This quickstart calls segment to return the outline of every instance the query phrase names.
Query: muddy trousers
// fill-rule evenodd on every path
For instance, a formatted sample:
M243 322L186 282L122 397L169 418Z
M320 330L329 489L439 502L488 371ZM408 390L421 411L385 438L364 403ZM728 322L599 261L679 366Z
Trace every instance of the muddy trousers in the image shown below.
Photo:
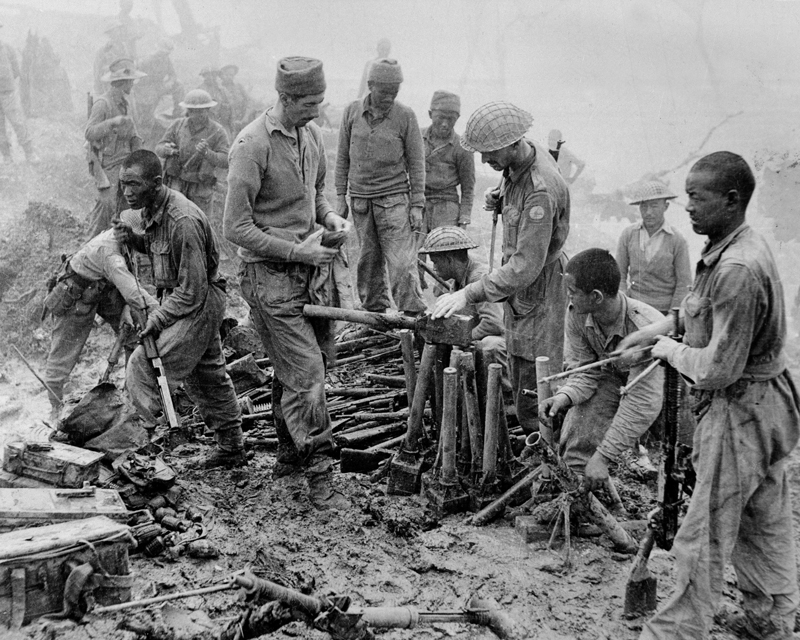
M280 395L280 415L293 442L302 461L308 465L320 458L329 458L333 450L330 417L327 410L324 385L325 373L325 362L319 342L318 330L309 318L302 316L302 307L310 302L309 287L314 267L300 263L259 262L255 263L244 263L240 276L242 295L250 307L250 317L261 338L266 353L273 367L274 377L278 379L282 388Z
M121 165L110 168L103 168L111 185L109 188L99 189L97 199L93 208L89 215L88 230L88 237L92 238L111 227L114 216L124 210L129 208L119 188L119 176Z
M796 444L800 427L797 393L787 372L777 378L763 382L737 383L724 390L714 392L710 404L700 419L694 437L693 465L698 476L688 511L677 534L673 548L677 569L676 586L672 597L644 626L640 640L701 640L707 638L724 583L723 570L729 558L733 563L739 588L743 592L745 616L765 638L791 638L795 615L800 599L798 591L790 493L785 472L785 459Z
M4 156L9 157L11 146L7 135L5 121L9 122L15 131L19 145L29 155L32 151L32 142L27 127L26 121L21 104L18 92L14 90L0 92L0 153Z
M94 325L95 315L99 315L117 331L125 301L115 287L107 286L101 293L94 304L87 305L79 301L68 313L53 318L53 325L50 348L45 366L44 379L58 397L54 398L49 393L51 405L57 406L63 398L63 389L72 371L78 362L82 351ZM93 283L83 294L91 293L92 287L96 287L98 283Z
M171 393L182 383L190 398L198 407L201 416L207 427L217 433L241 429L241 413L233 385L226 371L219 330L223 318L225 306L225 292L217 286L209 285L207 297L202 309L193 315L179 320L162 331L157 340L157 347L164 366ZM156 423L156 416L163 411L154 369L141 344L130 357L126 371L126 388L134 405L146 422L152 425Z
M409 198L406 193L372 198L351 197L351 206L361 248L357 271L357 289L363 308L368 311L385 312L390 306L387 281L387 271L393 300L399 310L415 314L425 310L417 267L417 242L409 221Z

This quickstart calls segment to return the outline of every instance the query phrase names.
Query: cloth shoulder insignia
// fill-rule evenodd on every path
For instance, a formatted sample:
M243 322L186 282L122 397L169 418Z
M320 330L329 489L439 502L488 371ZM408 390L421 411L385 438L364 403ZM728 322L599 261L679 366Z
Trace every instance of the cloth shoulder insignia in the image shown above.
M538 205L531 208L528 214L531 220L535 221L543 219L545 215L545 209L541 206Z

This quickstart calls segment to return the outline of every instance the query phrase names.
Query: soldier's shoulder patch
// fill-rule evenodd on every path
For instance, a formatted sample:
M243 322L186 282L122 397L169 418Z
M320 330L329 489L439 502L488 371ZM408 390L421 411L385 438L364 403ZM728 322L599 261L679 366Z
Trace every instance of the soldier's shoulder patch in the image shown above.
M543 219L545 215L545 209L541 206L538 205L531 208L528 214L531 220L535 221Z

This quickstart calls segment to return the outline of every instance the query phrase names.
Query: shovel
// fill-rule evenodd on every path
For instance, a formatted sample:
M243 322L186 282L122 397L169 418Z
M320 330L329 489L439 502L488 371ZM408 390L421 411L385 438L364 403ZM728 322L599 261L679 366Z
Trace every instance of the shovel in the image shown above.
M80 441L84 442L102 433L109 427L122 403L115 385L109 381L110 375L118 361L124 346L132 329L131 325L124 322L121 326L112 349L107 359L107 365L96 386L87 392L66 419L62 422L61 430Z

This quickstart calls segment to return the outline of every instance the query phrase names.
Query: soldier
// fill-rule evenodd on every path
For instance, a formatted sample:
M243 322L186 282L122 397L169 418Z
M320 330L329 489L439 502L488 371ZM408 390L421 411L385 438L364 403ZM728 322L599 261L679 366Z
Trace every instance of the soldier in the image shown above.
M749 166L741 156L725 151L707 155L694 164L686 178L687 209L694 232L709 237L696 268L692 290L682 302L683 342L667 337L668 323L653 324L620 343L620 351L653 343L652 356L669 362L691 385L694 409L698 421L694 437L693 464L697 477L689 508L673 543L676 560L676 585L671 597L643 627L640 640L703 640L708 637L725 582L725 565L732 560L742 598L743 615L722 616L739 635L772 640L792 639L799 599L791 495L786 465L800 435L800 404L795 384L787 368L785 311L781 278L768 244L746 223L746 209L757 183Z
M423 220L425 170L422 137L413 111L395 100L403 78L400 66L395 59L380 59L371 66L368 85L370 93L362 100L355 101L345 109L340 129L336 171L337 212L342 218L348 215L347 194L349 189L354 221L362 244L357 273L357 288L364 310L384 313L390 305L386 277L387 269L393 299L399 311L415 316L425 310L416 264L416 248L415 232L419 233Z
M427 237L419 253L430 256L437 274L445 281L454 280L454 290L460 290L472 283L478 281L488 273L488 266L480 262L467 251L478 246L463 228L449 226L436 228ZM510 385L508 377L508 362L503 323L503 307L497 302L483 302L468 305L457 312L474 317L477 323L472 332L484 369L491 363L499 364L503 367L502 386L505 395L510 395Z
M102 79L111 85L109 91L94 100L85 133L87 152L91 173L95 178L95 184L98 189L98 198L90 215L89 236L93 237L110 226L112 217L123 209L123 199L118 190L120 165L128 155L142 146L142 140L137 131L134 118L134 110L129 98L134 82L146 75L136 69L133 60L122 58L112 63Z
M225 127L229 134L232 132L232 111L229 97L226 90L222 86L220 82L220 73L219 69L212 67L205 67L200 71L203 81L198 88L207 92L217 104L211 111L211 117Z
M46 364L44 379L57 396L49 395L55 418L63 400L63 389L70 374L79 360L82 350L94 325L95 315L100 315L117 333L123 320L133 324L129 314L122 313L125 305L141 311L158 309L158 301L140 287L131 271L132 267L117 242L113 229L108 229L93 238L63 263L56 276L56 283L45 299L45 305L54 318L50 348ZM122 223L141 233L141 221L138 213L128 210L121 214Z
M486 204L489 209L502 208L503 230L503 253L502 266L461 290L439 297L432 317L448 316L469 303L505 301L505 335L509 357L509 367L519 423L529 432L538 431L536 400L522 394L522 389L536 389L535 357L548 356L559 369L563 356L566 292L563 276L566 258L562 249L569 231L570 198L567 186L547 149L523 138L533 121L530 114L507 102L492 102L481 107L471 115L461 142L468 151L481 153L482 162L503 173L501 188L486 193Z
M210 110L217 104L208 93L200 89L195 89L188 92L180 106L186 109L187 116L176 120L172 123L156 146L155 153L166 160L164 173L166 186L182 193L203 210L207 217L212 218L214 187L217 181L215 170L228 168L228 153L230 146L227 133L222 125L210 119Z
M226 371L219 330L225 311L225 280L218 274L219 256L216 241L205 214L183 195L163 185L161 161L152 151L141 149L124 158L120 179L123 194L130 209L141 209L143 235L139 235L123 224L115 226L118 241L148 256L152 264L154 283L159 295L160 307L149 315L140 336L153 336L169 382L173 389L183 383L190 398L197 404L206 426L215 433L216 446L196 466L207 468L241 466L247 464L241 427L241 413L234 388ZM145 420L153 425L160 410L158 386L152 365L140 345L129 358L126 371L126 387L134 405Z
M177 116L179 112L179 103L183 96L183 91L170 57L175 45L169 38L163 38L159 40L157 49L154 53L146 57L140 62L139 69L148 75L138 82L135 87L136 109L139 120L136 127L147 143L153 135L153 129L155 125L155 112L163 96L171 94L173 105L173 116Z
M455 94L444 91L436 91L433 96L429 112L432 124L422 131L425 153L425 203L423 232L427 233L440 226L459 226L463 228L470 224L475 182L474 156L460 145L460 137L454 130L454 126L460 115L460 98Z
M20 71L16 55L12 48L5 43L0 42L0 153L4 161L12 161L10 142L7 137L5 121L9 122L15 130L18 143L22 148L29 163L38 163L39 159L33 148L32 141L29 134L17 87L17 80L20 76Z
M221 87L226 93L230 102L231 110L231 121L233 129L231 133L235 136L247 122L246 121L251 100L249 94L241 83L235 82L235 78L240 68L234 64L229 64L222 67L219 73Z
M561 139L562 135L561 131L557 129L552 129L549 134L548 141L550 154L556 159L559 169L567 184L571 184L575 182L583 171L585 167L585 162L580 159L567 148L564 145L565 141Z
M572 375L554 396L539 402L539 415L542 419L551 418L563 409L568 409L561 431L559 452L564 462L580 475L585 475L586 485L591 489L603 486L608 480L608 465L634 444L650 427L661 411L664 375L660 367L646 376L624 396L620 397L619 389L641 373L651 363L648 359L631 365L618 363ZM570 260L566 267L566 281L570 303L567 311L565 356L566 368L570 369L608 358L626 336L664 318L656 309L619 292L620 276L618 265L609 252L603 249L594 248L580 252Z
M302 314L303 305L311 302L310 289L319 267L327 268L339 251L320 240L324 229L342 240L352 224L335 214L325 197L326 158L321 131L312 121L318 115L326 87L321 61L309 58L291 57L279 60L275 82L279 102L244 128L231 147L224 221L225 238L240 246L239 255L244 260L241 291L274 369L272 397L278 441L278 455L273 477L304 471L311 501L317 509L346 508L349 502L332 487L332 455L334 447L325 397L325 357L321 348L330 337L327 325L314 323Z
M684 237L664 219L670 200L677 197L660 181L649 181L637 185L630 204L639 206L641 221L624 229L618 241L616 258L622 275L623 286L627 295L650 305L666 315L674 307L679 307L684 297L688 294L691 283L691 268L687 243Z

